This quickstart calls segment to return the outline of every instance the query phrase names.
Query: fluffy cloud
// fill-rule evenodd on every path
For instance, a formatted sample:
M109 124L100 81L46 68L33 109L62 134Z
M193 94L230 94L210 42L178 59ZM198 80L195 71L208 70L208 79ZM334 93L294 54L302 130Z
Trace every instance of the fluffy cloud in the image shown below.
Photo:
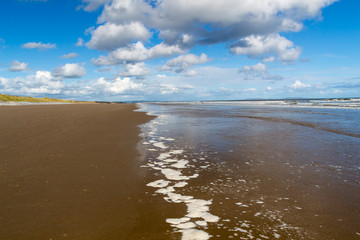
M59 94L66 85L59 79L54 77L51 72L45 71L38 71L33 75L29 75L25 78L19 77L12 79L8 79L0 77L0 89L2 89L2 92L14 94L27 94L31 95L42 94Z
M169 46L165 44L161 43L151 48L147 49L141 42L137 42L128 46L129 47L120 48L112 52L107 56L99 56L99 58L93 60L93 63L97 65L108 65L117 64L125 62L134 62L145 61L151 59L170 56L184 52L179 46Z
M259 64L249 66L245 66L239 71L246 72L254 72L252 71L259 72L266 72L267 70L267 66L262 63L257 63Z
M82 47L84 44L84 40L82 38L78 38L77 43L75 45L78 47Z
M118 100L119 96L127 98L132 96L136 99L147 98L145 97L153 96L161 98L161 95L166 95L183 91L191 88L189 86L177 87L170 84L163 84L156 82L152 84L133 81L129 77L112 79L106 79L102 77L94 81L80 81L65 85L61 78L54 76L51 72L45 71L38 71L33 75L29 75L25 78L19 77L10 79L2 77L0 77L0 88L2 93L36 96L52 95L81 98L104 99L104 98Z
M112 0L109 4L104 7L102 14L99 19L99 22L107 22L105 21L121 23L125 22L138 21L145 22L148 20L152 20L155 16L155 11L150 4L155 1L131 0Z
M145 76L149 74L151 71L151 70L145 67L145 63L141 62L139 63L134 63L126 64L125 67L125 71L120 72L120 76L125 77L136 77L140 78Z
M164 74L157 74L156 77L159 78L166 78L168 76Z
M301 81L297 80L296 79L295 83L290 86L291 88L292 89L297 90L311 88L311 85L309 84L302 83Z
M9 71L15 72L20 71L24 71L28 70L28 64L23 62L20 62L16 60L14 60L11 64L10 69L9 67Z
M54 44L49 44L51 43L44 44L41 42L28 42L30 43L26 43L22 45L22 48L31 49L45 50L49 49L56 48L56 45Z
M298 59L300 55L301 51L299 48L294 46L293 42L290 41L283 37L278 34L272 34L264 36L258 36L252 35L242 39L238 43L231 45L231 51L238 55L246 55L251 58L257 58L264 59L264 62L268 62L274 60L274 56L280 61L285 63L292 62Z
M190 70L186 72L185 76L188 77L192 77L197 75L198 73L198 72L194 70Z
M114 0L110 1L100 0L83 0L88 8L102 4L106 4L99 19L101 23L109 22L116 23L129 23L135 21L141 22L145 24L150 28L157 29L161 32L171 30L175 34L181 36L186 33L195 37L197 42L208 43L224 42L241 38L254 34L261 35L283 31L299 31L302 27L302 20L316 17L320 15L322 9L337 0L266 0L262 1L244 0L239 2L238 0L217 1L207 0L170 0L154 1L132 0Z
M108 81L103 78L99 78L97 82L92 86L93 89L97 89L102 91L106 93L115 94L121 94L125 92L126 91L134 91L139 90L142 88L142 84L140 83L133 82L130 78L127 77L122 79L121 78L117 78L113 80Z
M194 65L197 64L201 64L206 63L210 61L207 56L207 55L203 53L199 56L197 56L193 54L182 55L168 61L166 63L162 68L163 71L167 71L182 72L188 69Z
M283 78L282 76L276 75L270 75L265 64L261 63L258 63L258 64L247 66L242 67L244 68L239 69L239 72L244 80L269 80L273 81L282 80Z
M125 46L130 42L134 40L146 40L150 37L150 33L144 25L138 22L132 22L127 24L123 24L107 23L98 27L98 28L91 32L92 36L90 41L85 45L91 49L106 50L113 50L119 47Z
M53 74L53 75L57 77L72 78L79 78L85 75L86 75L86 69L80 65L78 64L65 64L64 66L60 67L54 69Z
M113 99L117 100L121 97L129 99L137 99L135 100L144 99L163 99L174 94L184 93L186 91L193 89L193 87L184 83L182 86L178 86L171 84L164 84L160 82L156 81L150 83L143 81L139 82L135 81L128 77L112 79L106 79L102 77L94 82L89 82L85 84L81 83L81 86L75 86L64 89L64 93L76 95L81 96L90 96L94 98L107 96L108 99Z
M320 17L322 9L337 0L264 0L260 1L248 0L232 0L222 1L200 0L83 0L82 8L88 11L104 6L98 21L99 26L93 30L91 40L86 44L88 48L110 51L107 56L100 56L92 62L97 65L107 65L140 62L159 57L169 57L186 51L197 45L205 45L219 43L226 43L232 53L239 55L246 55L250 58L260 59L264 62L278 61L286 64L291 63L299 58L301 51L294 43L284 37L280 36L280 32L299 31L303 28L302 21L313 18ZM151 39L152 32L160 40L159 44L148 49L141 42ZM187 67L171 66L167 64L164 68L181 73Z
M70 54L65 54L60 57L60 58L65 59L71 59L76 57L79 55L76 53L68 53Z
M270 62L274 62L275 61L275 57L271 56L270 57L266 57L262 59L262 62L266 63Z

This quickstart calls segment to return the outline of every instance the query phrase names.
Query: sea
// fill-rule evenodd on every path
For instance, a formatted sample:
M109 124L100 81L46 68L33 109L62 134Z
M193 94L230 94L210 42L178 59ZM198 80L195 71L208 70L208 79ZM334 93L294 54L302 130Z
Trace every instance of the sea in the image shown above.
M138 161L144 175L147 200L152 202L152 208L158 210L157 224L163 226L162 230L157 232L156 239L206 240L211 239L337 239L360 239L360 99L345 99L246 101L151 102L138 104L139 110L156 117L140 127L142 140L139 144L142 154Z

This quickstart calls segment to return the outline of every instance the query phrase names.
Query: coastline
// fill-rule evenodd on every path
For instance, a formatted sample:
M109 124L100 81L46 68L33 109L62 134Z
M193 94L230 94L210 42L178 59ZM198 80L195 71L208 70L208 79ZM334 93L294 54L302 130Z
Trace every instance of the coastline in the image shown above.
M135 112L136 104L83 104L32 105L26 106L0 106L0 149L1 153L0 166L0 189L2 197L0 201L0 239L123 239L136 228L137 219L140 215L136 199L143 190L143 182L137 171L136 159L138 155L136 148L139 139L139 126L153 118L141 112Z

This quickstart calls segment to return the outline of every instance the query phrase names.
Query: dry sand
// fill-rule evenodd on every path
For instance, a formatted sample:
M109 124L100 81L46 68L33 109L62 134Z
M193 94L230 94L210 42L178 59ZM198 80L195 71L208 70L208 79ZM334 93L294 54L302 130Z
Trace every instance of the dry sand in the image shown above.
M131 239L131 235L139 225L136 221L142 213L138 209L136 200L143 189L143 182L137 171L136 158L138 154L136 147L139 131L138 125L152 119L144 113L134 112L135 104L71 104L65 105L18 106L0 106L0 239L6 240L79 239Z

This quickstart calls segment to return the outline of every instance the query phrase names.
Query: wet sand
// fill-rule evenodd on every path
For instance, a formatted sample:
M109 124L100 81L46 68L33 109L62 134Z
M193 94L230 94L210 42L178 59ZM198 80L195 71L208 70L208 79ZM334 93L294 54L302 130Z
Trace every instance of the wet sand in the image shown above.
M152 118L140 112L134 112L135 104L70 104L64 105L17 106L0 106L0 235L0 239L8 240L75 239L130 239L140 226L139 220L143 214L139 202L144 190L142 179L139 175L136 159L139 155L136 146L139 139L139 126Z
M317 239L360 239L359 218L360 207L359 162L360 151L357 125L351 124L356 120L359 113L352 110L337 110L284 108L248 108L233 106L191 105L170 104L142 104L144 110L159 116L143 126L143 134L148 137L142 143L147 151L143 166L148 172L146 183L149 188L149 198L156 196L162 198L163 203L171 203L165 215L165 221L171 227L174 234L182 233L182 240L233 239ZM182 211L174 212L173 208L183 206Z

